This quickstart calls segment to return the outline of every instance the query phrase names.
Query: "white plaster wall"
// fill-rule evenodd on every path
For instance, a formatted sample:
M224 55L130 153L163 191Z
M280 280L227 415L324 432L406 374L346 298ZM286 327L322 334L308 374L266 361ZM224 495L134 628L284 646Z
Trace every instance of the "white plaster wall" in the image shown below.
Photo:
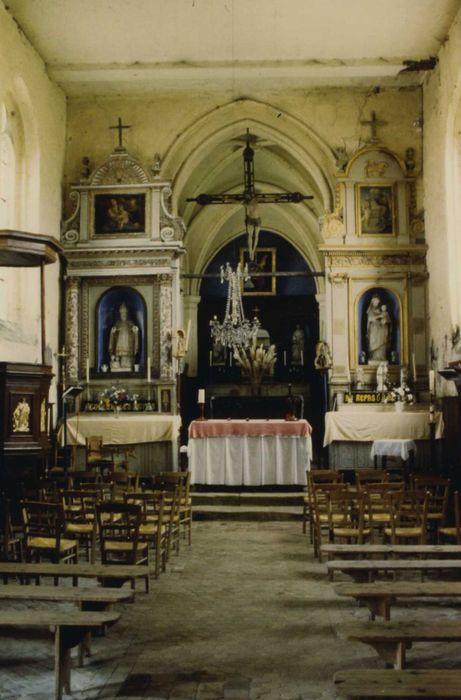
M439 54L439 66L427 77L424 88L424 191L426 238L429 248L427 257L429 273L428 299L429 307L429 332L438 359L433 364L440 369L449 361L461 356L461 347L452 347L451 336L454 327L461 324L461 276L460 272L461 252L461 220L457 211L459 198L461 194L461 175L456 161L455 134L458 129L456 117L461 110L461 10L450 30L448 39ZM453 383L439 379L439 392L446 394L455 393Z
M65 145L66 101L62 91L48 77L42 60L12 19L0 0L0 104L5 101L15 110L14 118L19 120L23 136L22 148L24 153L22 186L16 213L15 228L59 238L61 211L61 185ZM38 269L0 268L0 283L0 357L1 361L41 362L40 339L40 293ZM58 343L59 275L58 263L46 267L46 339L51 351L46 354L50 363Z

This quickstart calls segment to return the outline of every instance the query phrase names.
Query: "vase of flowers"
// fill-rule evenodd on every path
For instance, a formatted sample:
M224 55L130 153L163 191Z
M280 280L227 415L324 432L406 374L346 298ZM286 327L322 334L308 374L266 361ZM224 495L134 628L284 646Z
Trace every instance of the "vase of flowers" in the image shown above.
M277 356L275 350L275 345L271 345L269 348L265 348L262 344L258 346L255 338L253 338L251 345L247 347L235 346L233 356L238 365L240 365L243 374L249 378L252 396L261 394L261 387L263 376L273 370Z
M387 401L393 403L396 411L400 412L404 410L406 406L413 405L415 401L414 396L409 386L405 383L400 386L391 385L388 383L386 387L387 389Z

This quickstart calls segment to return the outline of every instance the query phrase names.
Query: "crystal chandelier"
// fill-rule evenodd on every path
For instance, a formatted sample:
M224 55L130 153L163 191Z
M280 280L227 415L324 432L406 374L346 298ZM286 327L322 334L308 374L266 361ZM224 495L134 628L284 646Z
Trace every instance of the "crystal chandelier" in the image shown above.
M242 270L240 262L234 272L228 262L225 267L221 266L221 283L228 281L228 291L224 321L220 323L215 315L210 322L211 336L215 342L219 342L225 347L232 348L235 346L244 347L248 347L257 334L260 324L259 320L255 318L251 322L245 318L241 293L242 283L250 279L247 265Z

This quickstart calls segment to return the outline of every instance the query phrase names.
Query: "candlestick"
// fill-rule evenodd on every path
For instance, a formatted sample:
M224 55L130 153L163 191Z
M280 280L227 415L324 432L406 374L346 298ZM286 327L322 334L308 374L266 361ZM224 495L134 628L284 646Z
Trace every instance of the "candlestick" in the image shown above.
M431 424L435 423L435 408L433 404L430 405L429 417L429 421Z
M417 378L416 372L416 368L415 353L412 353L412 363L413 377L413 381L416 382Z
M90 365L89 358L87 358L86 361L86 383L89 384L90 382Z
M147 382L150 383L151 381L151 359L149 356L147 359Z
M284 362L284 366L286 367L287 361L287 353L285 349L283 353Z
M212 364L212 352L210 349L209 356L209 366L213 365Z
M430 371L429 369L429 389L431 396L435 394L435 371L431 369Z
M204 404L205 402L205 388L204 390L203 388L198 390L198 403L200 404Z
M301 365L304 365L304 355L303 350L300 351Z

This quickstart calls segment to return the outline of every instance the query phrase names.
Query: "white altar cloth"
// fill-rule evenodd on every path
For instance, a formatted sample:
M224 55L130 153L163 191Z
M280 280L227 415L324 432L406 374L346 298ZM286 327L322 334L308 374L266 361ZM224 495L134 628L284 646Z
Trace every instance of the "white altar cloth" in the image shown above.
M192 483L215 485L306 485L306 469L310 469L310 462L312 455L312 444L310 434L284 436L281 428L280 434L243 436L228 435L220 437L210 437L190 438L188 445L189 465ZM260 421L263 431L267 425L267 421ZM250 421L252 433L257 421Z
M397 439L426 440L430 439L429 408L412 406L401 412L396 412L393 406L373 407L372 411L368 407L360 406L361 411L355 408L333 412L325 413L325 426L324 447L335 441L372 442L379 439ZM440 439L443 434L443 421L441 412L435 412L435 438Z
M69 416L67 420L67 441L69 445L85 445L85 438L92 436L102 436L104 445L135 445L139 443L148 443L165 441L174 443L177 439L182 419L177 415L160 415L145 413L120 413L117 417L111 414L86 413ZM61 425L58 434L58 440L63 444L64 426Z
M378 457L398 457L405 461L408 461L411 452L416 453L416 445L414 441L409 439L393 439L391 440L374 440L371 451L371 458Z

